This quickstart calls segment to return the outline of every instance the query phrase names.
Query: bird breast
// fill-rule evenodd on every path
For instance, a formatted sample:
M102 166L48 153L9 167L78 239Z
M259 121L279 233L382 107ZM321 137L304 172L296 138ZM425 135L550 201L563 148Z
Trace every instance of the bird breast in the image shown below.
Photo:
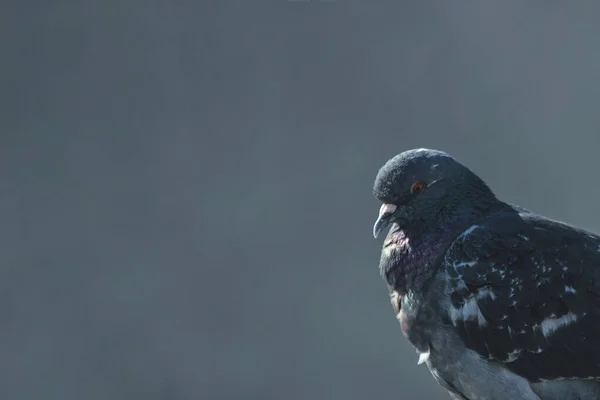
M384 242L384 249L391 246L404 247L409 247L409 239L406 235L404 231L396 229L398 227L392 227Z
M396 291L392 291L391 296L391 303L396 317L400 323L402 334L408 339L410 335L410 329L414 321L414 315L407 310L402 308L402 300L403 296Z
M410 240L403 231L395 229L396 228L392 227L389 233L384 242L382 254L386 257L391 258L395 253L404 252L410 249Z

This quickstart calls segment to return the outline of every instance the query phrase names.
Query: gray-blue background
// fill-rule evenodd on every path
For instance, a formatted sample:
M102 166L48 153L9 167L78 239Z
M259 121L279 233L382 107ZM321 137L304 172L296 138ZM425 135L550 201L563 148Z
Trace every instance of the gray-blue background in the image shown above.
M379 166L397 152L414 147L430 147L448 151L483 176L502 198L563 220L600 232L598 165L600 138L600 8L591 1L427 1L378 3L365 1L156 1L152 0L86 1L3 1L0 14L0 398L20 400L199 399L345 399L447 399L401 335L377 270L380 242L370 236L378 205L370 191Z

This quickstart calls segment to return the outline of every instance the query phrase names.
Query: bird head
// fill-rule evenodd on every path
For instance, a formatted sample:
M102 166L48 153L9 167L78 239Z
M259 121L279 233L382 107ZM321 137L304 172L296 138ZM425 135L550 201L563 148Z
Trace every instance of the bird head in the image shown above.
M445 152L427 149L414 149L400 153L386 162L377 174L372 193L382 204L376 221L373 228L373 234L376 238L388 225L394 225L396 229L423 229L442 222L465 218L480 212L497 199L486 184L476 175Z

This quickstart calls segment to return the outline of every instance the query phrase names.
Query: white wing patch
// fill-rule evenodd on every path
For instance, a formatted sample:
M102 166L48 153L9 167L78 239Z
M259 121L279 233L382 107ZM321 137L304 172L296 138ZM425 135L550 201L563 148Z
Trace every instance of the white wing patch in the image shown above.
M459 238L463 239L470 235L472 232L478 228L479 228L479 225L473 225L470 227L462 233L459 237Z
M458 321L477 320L479 327L483 327L487 325L487 321L481 312L477 303L478 300L485 297L489 297L493 300L496 300L496 295L492 289L487 287L479 290L477 294L466 302L462 307L458 308L451 307L450 316L453 325L456 326Z
M453 267L456 269L458 268L471 267L475 265L476 265L477 261L468 261L463 262L453 263Z
M508 356L504 361L505 363L509 363L514 361L518 359L522 352L522 349L518 349L511 351L508 355Z
M548 318L542 321L541 325L542 333L546 338L553 334L556 331L560 329L576 322L578 318L578 316L571 312L570 312L558 318Z
M494 292L491 288L487 287L483 287L485 288L480 289L477 294L476 297L478 299L489 296L493 300L497 299L496 298L496 296Z
M573 287L569 286L565 286L565 292L569 293L576 294L577 292Z
M477 304L476 298L470 298L462 307L458 308L451 307L450 316L452 322L455 327L457 325L458 321L477 320L479 326L484 327L487 323Z

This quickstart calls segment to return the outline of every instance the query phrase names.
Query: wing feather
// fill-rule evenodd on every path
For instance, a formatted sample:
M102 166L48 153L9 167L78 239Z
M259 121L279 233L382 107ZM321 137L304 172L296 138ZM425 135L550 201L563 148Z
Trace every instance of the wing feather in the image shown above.
M451 246L444 259L444 268L447 274L450 301L449 319L467 346L486 358L505 364L508 369L533 381L544 379L575 378L600 379L600 237L527 212L512 212L496 215L465 231Z

